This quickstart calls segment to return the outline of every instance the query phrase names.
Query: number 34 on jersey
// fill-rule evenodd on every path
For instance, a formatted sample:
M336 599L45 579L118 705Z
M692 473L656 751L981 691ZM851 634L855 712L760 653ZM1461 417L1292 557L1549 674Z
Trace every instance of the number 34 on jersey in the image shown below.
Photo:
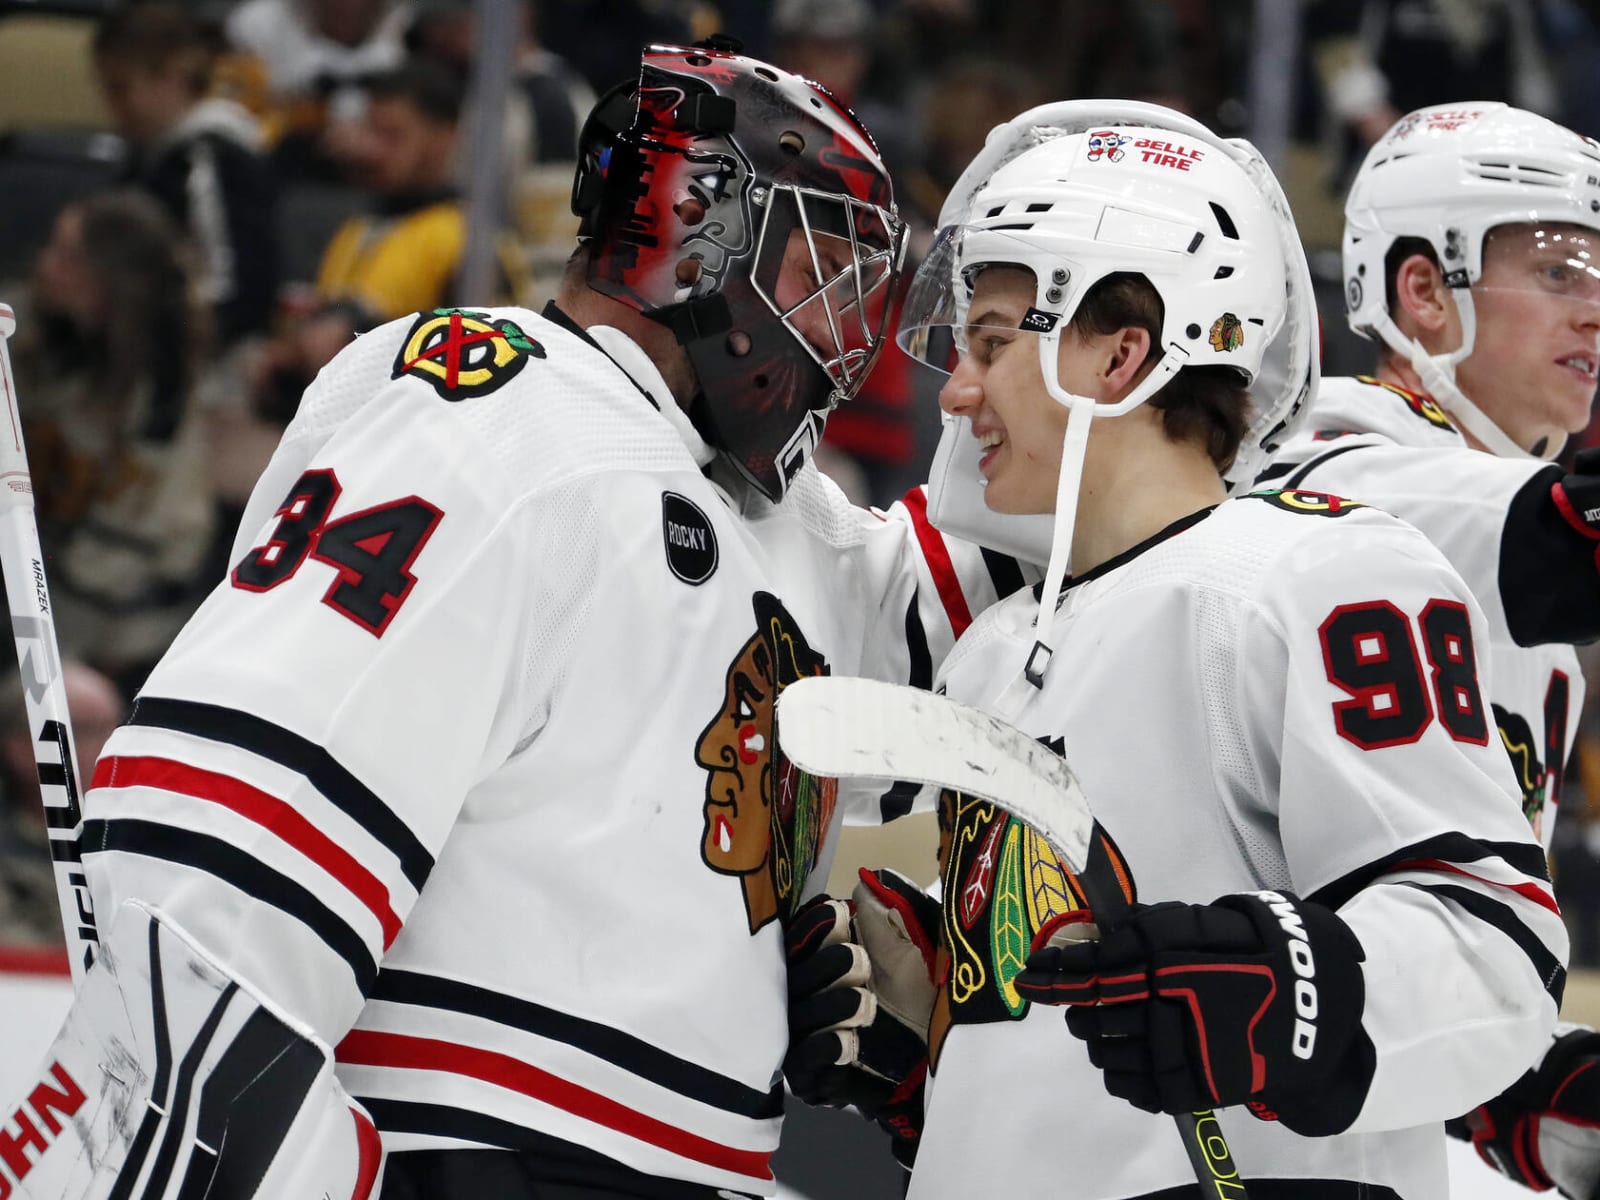
M279 519L266 543L251 550L230 574L234 588L265 593L288 581L311 561L332 569L333 576L321 602L379 638L417 583L409 569L444 516L442 510L414 495L334 517L342 487L332 469L311 469L301 474L275 515Z

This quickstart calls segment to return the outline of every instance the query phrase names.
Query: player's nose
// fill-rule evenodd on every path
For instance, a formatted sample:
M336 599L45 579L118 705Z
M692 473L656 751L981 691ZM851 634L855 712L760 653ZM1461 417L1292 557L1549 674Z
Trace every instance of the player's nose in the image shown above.
M981 405L984 395L978 372L968 356L963 356L939 392L939 405L945 413L955 416L969 415Z

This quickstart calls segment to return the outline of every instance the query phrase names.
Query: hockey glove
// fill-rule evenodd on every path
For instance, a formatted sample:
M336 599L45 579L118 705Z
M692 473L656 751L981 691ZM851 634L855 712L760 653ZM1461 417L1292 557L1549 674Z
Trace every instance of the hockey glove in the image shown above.
M1070 1032L1087 1043L1090 1061L1103 1072L1107 1091L1149 1112L1181 1113L1247 1103L1255 1114L1311 1136L1339 1132L1356 1117L1371 1077L1371 1048L1359 1028L1364 999L1362 950L1353 933L1330 909L1271 891L1225 896L1207 906L1171 902L1137 907L1098 941L1051 946L1047 927L1014 987L1030 1001L1072 1005L1065 1017Z
M1595 567L1600 571L1600 448L1592 448L1579 452L1575 457L1573 471L1551 487L1551 496L1559 512L1573 530L1583 537L1595 542Z
M921 1136L928 1027L935 995L933 974L939 915L938 903L893 870L863 871L849 903L822 897L802 908L791 924L786 941L789 970L790 1049L783 1067L791 1092L807 1103L832 1107L853 1106L890 1132L894 1157L909 1170Z
M1582 1026L1560 1024L1556 1038L1537 1067L1517 1080L1506 1092L1445 1126L1452 1136L1471 1141L1481 1157L1498 1172L1530 1188L1541 1191L1554 1187L1570 1200L1600 1200L1600 1033Z

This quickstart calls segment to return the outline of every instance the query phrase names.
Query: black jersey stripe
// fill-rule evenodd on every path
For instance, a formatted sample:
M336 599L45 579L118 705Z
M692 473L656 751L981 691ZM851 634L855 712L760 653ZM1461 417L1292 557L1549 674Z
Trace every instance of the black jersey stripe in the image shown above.
M907 684L926 690L932 687L933 664L925 627L922 621L917 597L913 596L907 608L904 625L908 664ZM879 799L881 819L887 822L909 814L921 786L907 781L897 781Z
M160 697L141 697L135 704L128 724L167 729L240 748L303 775L327 800L349 816L393 854L410 884L420 891L433 867L433 858L400 816L319 744L251 713L208 703Z
M1013 557L986 547L981 547L981 555L997 598L1002 600L1025 587L1025 580L1018 561Z
M547 1006L471 984L417 972L383 968L379 973L369 999L461 1013L569 1045L684 1097L736 1115L758 1120L780 1117L783 1109L782 1085L763 1091L681 1058L626 1032Z
M407 1195L431 1195L434 1184L431 1168L441 1154L482 1156L482 1179L502 1186L491 1195L504 1196L509 1185L522 1191L532 1184L562 1185L563 1192L657 1200L711 1200L742 1195L738 1192L645 1174L581 1145L483 1113L437 1104L361 1096L355 1099L369 1110L380 1131L438 1137L487 1147L480 1150L454 1148L442 1151L398 1151L389 1154L385 1174L386 1191L392 1180ZM504 1164L493 1161L504 1154L517 1160Z
M1549 881L1548 864L1541 848L1533 843L1481 841L1459 832L1451 832L1408 845L1366 865L1317 890L1304 898L1337 910L1374 880L1398 864L1420 859L1433 859L1452 864L1468 864L1496 857L1532 880Z
M1559 1007L1564 989L1566 969L1560 960L1508 905L1482 893L1454 884L1425 884L1407 880L1405 884L1443 897L1457 904L1475 918L1499 930L1512 940L1531 962L1544 987Z
M278 909L301 922L350 967L362 995L369 993L378 972L373 950L349 924L301 884L230 843L213 836L152 821L124 818L86 821L83 844L85 853L120 852L171 862L201 870L257 900Z
M1296 490L1313 470L1334 458L1351 451L1360 449L1371 443L1341 445L1302 464L1284 481L1281 490L1288 491Z

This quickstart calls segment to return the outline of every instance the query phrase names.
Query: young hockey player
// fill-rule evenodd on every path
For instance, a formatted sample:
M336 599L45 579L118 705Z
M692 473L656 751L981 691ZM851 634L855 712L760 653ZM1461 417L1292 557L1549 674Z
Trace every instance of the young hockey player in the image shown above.
M930 347L949 329L962 349L940 400L982 449L983 502L1003 525L1015 514L1054 513L1054 554L1043 586L991 607L961 639L938 677L952 698L988 708L1065 754L1144 903L1105 918L1099 941L1060 945L1053 936L1091 919L1043 843L982 797L944 795L942 906L937 956L875 957L871 988L898 996L908 975L937 986L929 1023L926 1119L911 1181L912 1198L990 1194L1163 1198L1191 1191L1194 1171L1167 1114L1215 1107L1251 1197L1436 1197L1444 1187L1441 1122L1513 1080L1554 1025L1566 938L1479 683L1484 617L1461 579L1417 531L1374 509L1297 489L1227 497L1227 482L1252 479L1293 414L1294 393L1249 395L1264 383L1262 354L1306 276L1281 193L1242 151L1174 113L1089 102L1036 109L996 132L950 196L941 248L921 269L904 319ZM836 1065L800 1080L812 1092L867 1073L882 1014L870 1003L829 1032L796 1005L798 1047L834 1044ZM915 901L894 886L858 889L856 911L914 930ZM819 961L796 945L795 966Z
M106 943L35 1091L54 1142L29 1165L28 1197L164 1195L225 1177L229 1196L366 1195L387 1149L384 1197L704 1196L771 1193L787 1035L781 929L831 855L840 798L790 769L775 749L773 699L794 678L830 670L926 683L954 636L947 613L994 599L981 571L960 578L916 505L886 517L852 510L808 462L830 408L856 391L877 349L904 242L886 174L865 130L821 89L721 46L648 49L636 86L609 95L590 122L574 195L583 241L552 308L426 311L360 336L310 387L244 514L231 573L167 653L99 763L86 804L82 857ZM60 1131L69 1083L93 1114Z
M1577 657L1568 643L1600 637L1600 576L1596 572L1600 470L1584 453L1572 474L1545 462L1589 422L1600 352L1600 146L1544 118L1499 103L1465 102L1419 110L1401 119L1370 151L1347 197L1343 271L1351 328L1381 344L1375 376L1324 380L1306 429L1285 445L1262 481L1360 498L1414 524L1451 560L1483 607L1487 625L1478 655L1491 663L1491 708L1499 741L1511 756L1525 814L1548 847L1585 687ZM1522 1183L1588 1200L1600 1182L1600 1094L1586 1081L1600 1048L1594 1032L1564 1025L1543 1064L1502 1097L1451 1128L1472 1138L1487 1161Z

